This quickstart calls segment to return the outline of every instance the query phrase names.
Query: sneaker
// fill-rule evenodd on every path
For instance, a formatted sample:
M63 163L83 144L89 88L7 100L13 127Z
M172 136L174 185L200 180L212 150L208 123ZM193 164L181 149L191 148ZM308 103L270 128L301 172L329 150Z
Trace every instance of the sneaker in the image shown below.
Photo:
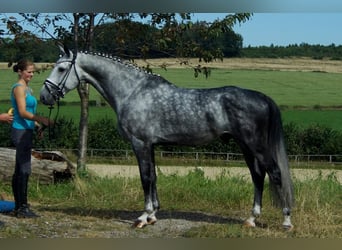
M22 205L19 209L15 211L15 214L17 218L36 218L40 216L36 214L31 210L30 210L28 205Z

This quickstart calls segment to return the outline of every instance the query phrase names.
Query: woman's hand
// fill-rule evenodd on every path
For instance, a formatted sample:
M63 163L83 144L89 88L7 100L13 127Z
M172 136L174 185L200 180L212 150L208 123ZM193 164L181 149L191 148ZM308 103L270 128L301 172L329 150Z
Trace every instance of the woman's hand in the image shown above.
M2 122L11 124L13 121L13 115L11 114L6 113L2 113L1 115L0 113L0 121Z

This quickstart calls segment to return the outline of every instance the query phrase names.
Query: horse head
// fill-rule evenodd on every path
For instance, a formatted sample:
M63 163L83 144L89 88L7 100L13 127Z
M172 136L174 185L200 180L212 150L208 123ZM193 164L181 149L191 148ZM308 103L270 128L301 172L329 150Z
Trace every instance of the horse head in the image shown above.
M59 59L56 63L53 69L48 77L45 81L43 86L40 92L40 99L43 104L48 105L52 105L61 98L63 98L66 93L75 88L79 85L80 81L78 71L81 71L76 64L76 60L77 52L75 54L71 51L65 46L58 45L61 53L61 57Z

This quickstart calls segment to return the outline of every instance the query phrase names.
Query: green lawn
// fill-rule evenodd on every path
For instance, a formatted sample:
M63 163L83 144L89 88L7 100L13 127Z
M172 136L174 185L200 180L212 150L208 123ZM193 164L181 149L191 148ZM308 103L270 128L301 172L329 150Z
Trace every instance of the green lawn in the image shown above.
M228 85L234 85L252 89L258 90L272 97L281 108L282 106L284 122L294 122L300 124L307 125L313 123L319 123L330 126L335 129L342 129L342 112L335 107L342 107L342 74L313 72L266 71L260 70L239 70L213 69L210 77L206 78L202 75L195 79L192 69L168 69L167 71L160 69L155 69L155 73L159 73L169 81L181 87L196 88L207 88ZM0 70L0 102L0 111L3 112L9 108L9 97L11 86L17 80L17 75L10 70ZM77 91L75 90L67 94L62 101L67 104L60 109L60 116L70 117L76 120L79 120L80 109L79 105L74 106L69 103L74 102L79 102L79 97ZM34 92L35 96L39 99L39 93L43 83L49 72L43 72L39 74L37 72L30 84ZM116 117L110 108L90 107L90 118L91 120L103 117ZM98 101L102 99L95 89L91 88L90 99ZM39 105L38 112L47 114L49 110L45 106ZM304 107L308 110L300 110L299 107ZM318 108L325 108L319 111ZM326 108L335 110L325 110Z
M322 106L342 106L342 74L332 73L306 72L273 71L253 70L248 71L244 70L236 70L216 69L212 71L211 75L207 80L203 75L195 79L191 70L168 69L170 70L160 72L164 77L180 86L197 88L200 87L205 88L228 85L234 85L260 91L272 97L278 105L291 106L289 107L304 106L312 107L317 105Z
M287 123L292 122L304 127L306 127L312 124L318 124L323 125L329 127L333 129L342 131L342 110L286 110L282 112L283 123Z
M284 124L292 122L298 124L299 126L306 127L312 124L320 124L331 128L337 130L342 130L342 110L282 110L282 116ZM116 116L113 110L108 106L103 107L99 107L91 106L89 110L89 117L90 121L94 121L102 118L106 118L113 119L113 123L116 121ZM64 117L69 119L73 119L74 121L78 121L80 117L80 105L64 105L60 106L59 117ZM49 108L41 104L38 108L38 112L47 115L49 114ZM55 117L57 110L56 106L52 111L51 117Z
M211 76L207 79L201 75L195 79L192 69L170 69L166 70L156 69L155 72L160 74L171 82L179 86L195 88L207 88L228 85L234 85L261 91L270 96L280 105L292 107L301 106L311 107L316 106L342 106L342 89L341 85L342 81L342 74L332 73L306 72L272 71L252 70L248 71L244 70L236 70L216 69L212 70ZM15 82L17 78L16 74L9 70L0 70L0 100L8 100L11 86ZM40 74L36 73L31 83L30 83L36 96L39 97L39 92L46 77L48 76L49 72L44 72ZM77 91L72 91L67 95L63 101L70 102L77 102L79 99ZM90 96L90 100L100 100L99 94L93 89Z

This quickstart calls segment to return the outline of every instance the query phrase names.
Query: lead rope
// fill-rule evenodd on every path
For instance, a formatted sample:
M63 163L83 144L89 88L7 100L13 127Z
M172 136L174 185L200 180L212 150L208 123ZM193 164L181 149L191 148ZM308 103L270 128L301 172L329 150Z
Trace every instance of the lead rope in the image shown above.
M54 124L52 129L51 126L48 126L49 141L51 141L55 134L55 128L57 121L57 120L59 113L59 101L57 101L57 111L56 115L54 119ZM48 115L49 120L51 120L52 112L52 111L54 108L53 104L48 107L49 111L49 117Z

